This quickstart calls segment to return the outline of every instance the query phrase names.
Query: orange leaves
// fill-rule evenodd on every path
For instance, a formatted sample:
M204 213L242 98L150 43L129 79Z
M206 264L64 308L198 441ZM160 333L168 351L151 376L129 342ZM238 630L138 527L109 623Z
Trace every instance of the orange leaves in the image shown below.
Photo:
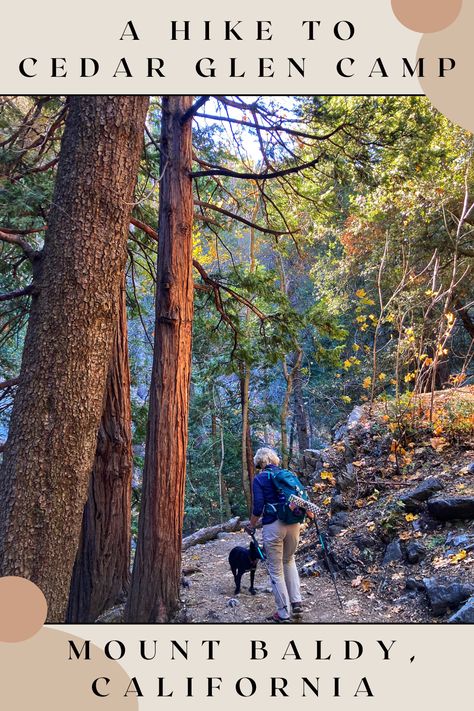
M447 557L437 556L433 561L433 568L438 569L448 567L449 565L468 564L474 562L474 559L468 555L467 551L463 549L458 552Z
M444 437L434 437L430 439L430 444L433 449L438 452L442 452L449 444Z
M451 555L450 558L450 564L454 565L462 561L467 558L467 551L463 549L456 554Z
M336 484L336 480L333 473L330 471L325 471L321 472L321 479L331 484L331 485L335 485Z
M368 593L372 590L373 586L373 582L371 580L362 578L363 576L359 575L351 581L351 587L356 588L360 588L363 592Z

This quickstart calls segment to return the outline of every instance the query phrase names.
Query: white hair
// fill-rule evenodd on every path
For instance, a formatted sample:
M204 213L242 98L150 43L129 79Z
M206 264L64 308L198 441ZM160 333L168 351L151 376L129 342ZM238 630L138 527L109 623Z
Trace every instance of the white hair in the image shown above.
M275 464L273 465L279 466L280 460L276 452L272 449L267 447L263 447L258 449L255 454L254 459L254 465L258 468L263 469L270 464Z

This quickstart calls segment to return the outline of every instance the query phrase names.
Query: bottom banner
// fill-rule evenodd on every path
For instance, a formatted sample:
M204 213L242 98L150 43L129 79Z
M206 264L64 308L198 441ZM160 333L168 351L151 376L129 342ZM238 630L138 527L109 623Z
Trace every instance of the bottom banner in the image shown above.
M439 709L467 707L472 669L472 628L468 626L444 625L312 625L225 625L46 625L36 635L22 642L0 644L0 663L3 677L2 707L11 710L42 708L54 711L68 707L70 711L125 708L144 710L161 709L194 711L205 702L208 708L227 710L281 708L297 703L299 708L356 709L367 705L385 711L399 711L400 707Z

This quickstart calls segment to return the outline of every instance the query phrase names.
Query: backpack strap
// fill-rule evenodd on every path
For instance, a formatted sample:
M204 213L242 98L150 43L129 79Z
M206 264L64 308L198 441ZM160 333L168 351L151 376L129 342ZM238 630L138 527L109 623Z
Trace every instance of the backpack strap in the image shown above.
M279 502L267 502L265 505L264 510L266 513L277 514L277 510L276 506ZM267 473L268 480L272 483L275 490L278 490L274 480L274 475L271 469L266 469Z

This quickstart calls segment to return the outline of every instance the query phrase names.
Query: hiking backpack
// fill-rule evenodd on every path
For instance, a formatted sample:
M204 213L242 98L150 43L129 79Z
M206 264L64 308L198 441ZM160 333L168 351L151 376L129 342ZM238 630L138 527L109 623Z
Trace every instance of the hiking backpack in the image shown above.
M303 523L306 514L305 511L299 508L291 510L288 502L290 495L295 495L308 501L308 497L305 488L296 475L287 469L267 470L268 477L272 482L277 492L278 500L273 504L267 504L267 509L276 512L278 519L286 524Z

